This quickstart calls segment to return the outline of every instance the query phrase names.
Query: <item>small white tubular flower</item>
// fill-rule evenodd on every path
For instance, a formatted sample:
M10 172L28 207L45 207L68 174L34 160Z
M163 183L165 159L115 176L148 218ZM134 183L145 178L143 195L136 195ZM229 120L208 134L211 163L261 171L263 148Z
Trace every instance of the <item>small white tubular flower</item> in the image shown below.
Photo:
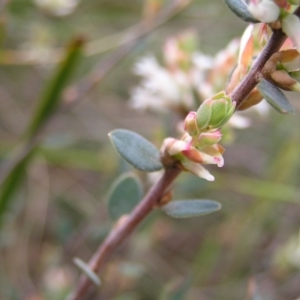
M181 91L180 86L177 81L181 78L174 76L164 68L162 68L154 57L150 56L142 59L137 62L133 70L135 74L143 77L140 86L134 89L131 94L131 104L134 108L141 109L146 109L148 108L157 111L166 111L168 108L173 107L180 105L181 99Z
M283 32L287 34L287 36L291 39L295 46L299 54L300 52L300 20L297 16L293 14L290 14L288 15L282 19L282 28Z
M171 155L175 155L185 150L188 150L190 147L189 143L186 142L182 140L175 140L175 138L172 146L169 150L169 154Z
M192 61L199 71L200 70L208 70L212 68L214 63L214 60L212 56L206 55L200 52L195 52L192 57Z
M49 13L56 16L64 16L69 14L73 12L77 5L78 4L78 0L34 0L35 4L40 8L48 13Z
M161 68L158 63L156 59L152 56L148 56L139 60L135 65L133 69L134 74L147 77L154 75L158 70L159 72Z
M221 168L224 164L224 160L222 156L224 149L220 146L216 144L207 146L200 150L191 144L198 143L198 139L193 138L188 134L183 135L181 141L174 138L166 138L163 143L161 150L161 153L165 154L166 152L169 156L173 156L180 164L183 169L209 181L213 181L214 177L203 167L203 164L214 164ZM208 144L212 143L212 139L215 139L217 142L221 137L220 131L213 133L204 133L205 136L202 135L202 140L205 139Z
M200 164L193 162L189 160L184 160L181 162L184 168L194 174L200 177L209 181L214 181L215 179L213 175L211 175L211 173Z
M206 79L209 71L213 68L214 62L214 61L213 57L204 54L200 52L197 52L193 54L192 59L193 67L190 71L191 79L193 85L196 89L200 87L201 91L202 89L202 85L205 84Z
M243 129L247 128L251 125L251 121L250 119L239 114L235 113L230 119L228 122L232 127L239 129Z
M208 161L203 163L215 164L219 167L223 167L224 163L224 160L222 154L224 151L224 149L220 146L216 144L214 145L205 147L204 151L206 151L201 155L204 156L204 153L208 156L204 157L209 160ZM210 160L209 158L210 156Z
M232 61L234 61L235 62L237 55L239 51L240 45L240 39L236 38L229 42L229 43L226 47L226 48L218 52L215 57L214 61L213 68L220 67L226 67L227 70L227 66L228 67L232 69Z
M250 0L250 2L248 5L248 9L252 16L258 20L264 23L271 23L277 20L279 16L280 12L280 9L273 1L269 0Z
M163 104L160 98L150 93L149 92L146 88L142 87L137 87L131 91L131 96L130 103L131 107L132 107L138 110L142 110L151 109L160 112L164 112L168 110L167 106L163 105Z

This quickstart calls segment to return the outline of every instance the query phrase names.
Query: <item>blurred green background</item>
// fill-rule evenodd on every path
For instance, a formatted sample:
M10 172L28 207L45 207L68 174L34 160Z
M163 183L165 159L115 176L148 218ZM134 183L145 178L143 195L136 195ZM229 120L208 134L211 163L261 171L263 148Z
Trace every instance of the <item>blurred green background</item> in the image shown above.
M247 25L232 14L221 0L194 0L179 14L163 19L163 24L135 42L130 51L120 45L126 36L138 26L150 1L132 0L87 0L79 2L73 12L65 16L57 16L41 8L32 1L10 0L0 3L0 64L0 146L0 176L7 174L6 166L22 141L43 90L53 73L61 50L76 36L83 36L89 45L72 76L70 84L75 88L92 81L87 76L97 70L102 70L117 52L122 54L122 58L91 91L79 98L77 102L56 113L41 134L41 145L28 165L22 181L15 187L2 221L0 236L0 299L63 299L76 283L79 272L72 261L75 256L87 261L109 231L113 223L108 214L105 196L109 186L120 173L134 170L117 156L109 142L107 133L116 128L127 128L142 134L159 146L164 137L163 129L168 121L175 124L176 116L133 111L128 104L130 90L140 81L131 72L136 60L146 54L159 54L166 38L191 28L197 31L200 39L200 48L204 53L215 54L233 38L240 35ZM214 199L222 203L222 210L207 216L185 220L174 220L158 211L152 214L117 253L100 276L103 282L100 294L90 299L142 300L163 299L232 300L249 299L296 300L300 295L300 239L299 230L300 220L299 193L300 105L296 96L289 92L289 97L296 110L295 116L283 116L272 110L267 120L255 116L250 129L235 132L235 142L225 148L225 165L222 169L210 168L216 179L212 184L185 173L175 183L174 199L203 198ZM145 174L139 173L147 189L149 182ZM163 1L165 6L172 5L172 1Z

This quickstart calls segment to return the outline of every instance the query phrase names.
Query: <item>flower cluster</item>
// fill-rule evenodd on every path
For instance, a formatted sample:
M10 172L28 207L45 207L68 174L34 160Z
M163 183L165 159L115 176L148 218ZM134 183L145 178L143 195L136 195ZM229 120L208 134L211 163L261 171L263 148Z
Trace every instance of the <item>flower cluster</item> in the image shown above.
M252 16L260 22L269 24L272 28L276 29L281 28L293 42L298 52L300 52L300 41L299 37L300 27L300 21L298 17L293 14L293 13L296 8L300 3L300 0L249 0L247 6L248 9Z
M283 90L300 92L299 76L300 66L300 54L293 46L292 39L288 38L281 48L279 52L274 53L266 63L260 75L262 77ZM252 24L247 27L244 33L241 40L240 48L237 67L233 71L225 90L229 96L235 88L247 74L252 67L261 51L271 35L271 30L263 24ZM244 110L263 101L263 97L256 86L250 93L238 109L240 110Z
M134 68L134 73L142 77L142 80L138 86L132 90L130 104L135 109L143 110L147 109L158 112L167 112L171 110L179 113L184 116L191 110L196 110L203 101L224 89L227 83L229 76L237 63L240 44L239 39L234 39L222 50L214 56L207 55L198 50L198 41L194 32L187 31L177 36L167 39L163 51L163 60L161 64L154 56L148 56L141 59L137 62ZM250 120L244 116L236 114L230 120L229 125L236 128L247 128L250 124ZM267 111L264 102L257 110L262 114ZM231 131L228 127L227 135L230 139Z
M193 32L187 32L177 37L168 39L164 47L163 65L159 63L154 57L146 57L137 63L134 70L136 74L143 77L141 85L133 90L130 104L137 109L150 109L158 111L168 111L172 109L186 116L184 123L184 133L181 139L166 138L161 149L163 158L170 156L178 162L182 168L210 181L215 179L203 166L203 164L215 164L220 167L224 164L222 154L224 150L218 143L222 136L221 127L230 120L233 123L237 123L237 127L243 128L247 126L247 120L233 113L236 108L229 97L234 90L251 69L256 59L270 38L273 29L281 28L289 37L278 53L272 55L259 76L258 81L263 80L276 89L300 91L300 85L297 80L300 76L300 42L298 38L300 30L300 21L293 13L296 4L300 1L274 0L242 0L253 17L265 24L249 25L245 31L240 41L236 39L214 57L208 56L196 50L197 41ZM270 101L270 95L265 93L261 85L253 89L238 109L243 110L251 107L261 102L264 97L274 106ZM239 122L234 122L234 118L240 118ZM223 92L217 93L225 88Z
M169 138L165 139L162 148L162 156L172 156L175 160L179 162L181 166L184 170L192 172L198 176L210 181L214 181L214 177L201 164L215 164L219 167L223 167L224 161L222 155L224 150L221 146L217 144L220 140L222 136L220 129L229 119L233 114L235 107L230 98L228 98L225 92L221 92L212 98L205 100L200 106L197 112L193 111L190 112L185 119L184 126L185 133L180 140Z
M134 68L134 73L143 78L139 86L132 91L130 104L137 109L148 109L156 111L168 111L171 109L185 115L189 111L200 105L202 101L202 95L198 92L205 89L201 88L207 77L208 72L213 68L214 61L212 57L197 51L197 41L196 36L192 31L188 31L178 36L169 38L166 42L163 51L163 64L160 64L155 57L151 56L146 57L137 62Z

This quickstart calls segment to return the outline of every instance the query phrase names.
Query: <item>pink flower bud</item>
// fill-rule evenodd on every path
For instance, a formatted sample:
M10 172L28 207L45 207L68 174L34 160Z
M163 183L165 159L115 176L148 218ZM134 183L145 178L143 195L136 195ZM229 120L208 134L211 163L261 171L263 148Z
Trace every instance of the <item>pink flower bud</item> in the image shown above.
M222 136L220 130L218 130L214 132L206 132L202 133L199 135L198 140L197 146L201 147L213 145L219 142Z
M190 149L190 144L186 143L185 141L173 139L173 141L169 146L167 149L168 153L171 155L178 155L176 154L182 153L182 151L186 150L186 151Z
M196 112L192 111L191 110L185 119L184 124L184 130L188 132L191 136L193 136L197 135L199 131L197 123L197 116Z

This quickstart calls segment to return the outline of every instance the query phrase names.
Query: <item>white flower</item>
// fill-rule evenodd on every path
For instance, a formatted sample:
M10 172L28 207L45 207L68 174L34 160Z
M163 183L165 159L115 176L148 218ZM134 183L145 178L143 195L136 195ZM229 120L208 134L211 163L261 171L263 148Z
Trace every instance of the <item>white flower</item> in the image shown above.
M280 9L273 1L269 0L250 0L250 2L248 5L248 9L252 16L261 22L266 23L271 23L277 20L279 16L280 12Z
M251 120L248 118L241 115L237 113L235 113L230 119L228 122L232 127L239 129L243 129L248 128L251 124Z
M206 55L200 52L195 52L192 57L192 61L195 67L199 70L208 70L212 68L213 66L214 60L212 56Z
M131 105L135 108L144 109L148 108L157 111L165 111L169 108L175 109L179 107L184 107L188 109L193 105L193 95L190 87L191 83L188 75L180 70L175 70L172 72L160 66L157 61L153 56L149 56L138 61L133 70L135 74L143 77L139 87L134 89L131 94Z
M34 0L35 4L43 10L53 15L60 16L64 16L69 14L73 12L76 7L78 3L78 0Z
M290 14L288 15L282 19L282 29L292 41L294 44L299 54L300 52L300 20L297 16L293 14Z
M209 181L214 181L215 179L213 175L199 163L196 163L186 159L187 160L183 160L181 163L185 169L196 175Z
M224 164L224 160L222 156L224 149L216 144L210 146L202 147L200 151L197 147L198 141L193 140L193 138L187 133L179 140L172 138L166 138L164 141L161 149L162 153L166 153L177 158L184 170L188 171L196 175L209 181L213 181L214 177L204 168L202 164L215 164L219 167L222 167ZM196 142L195 146L191 145ZM220 133L216 134L220 136ZM210 133L213 135L215 133Z

